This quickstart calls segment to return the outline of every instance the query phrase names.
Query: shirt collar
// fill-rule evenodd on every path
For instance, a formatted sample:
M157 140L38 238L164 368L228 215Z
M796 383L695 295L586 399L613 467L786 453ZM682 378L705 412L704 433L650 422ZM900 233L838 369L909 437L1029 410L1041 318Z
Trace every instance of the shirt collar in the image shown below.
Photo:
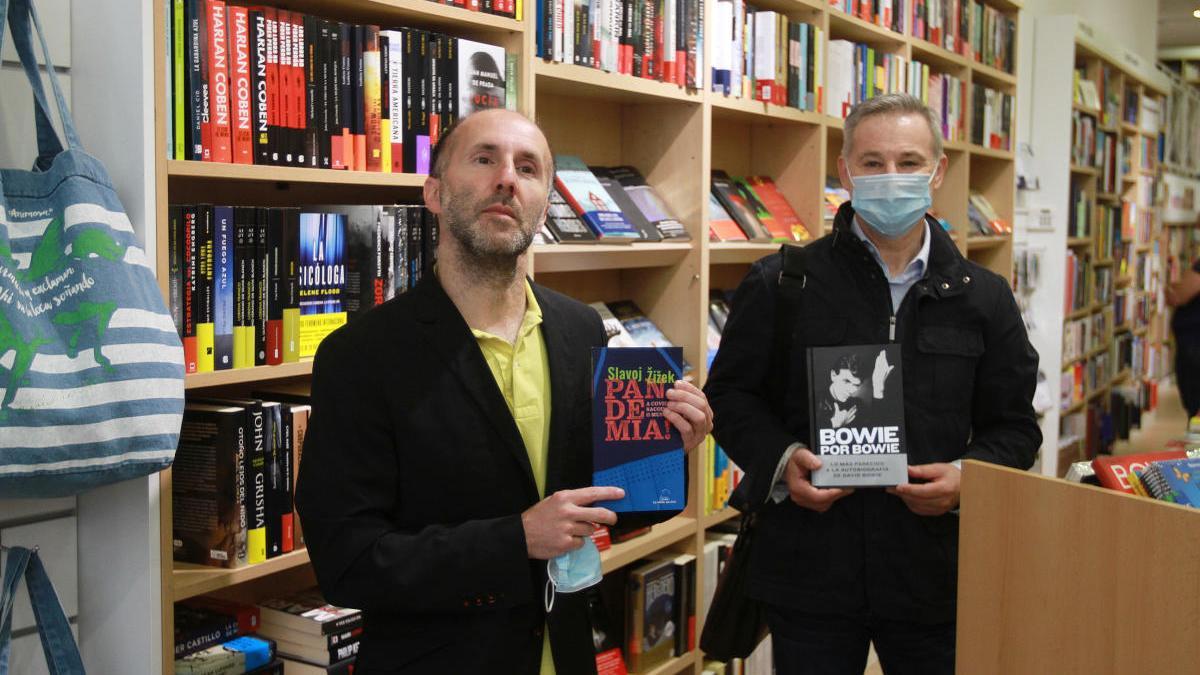
M521 326L518 332L518 341L543 322L542 311L530 284L527 278L525 282L526 307ZM479 329L471 328L472 334L478 339L493 339L508 343L503 338Z
M916 272L919 276L923 276L928 266L931 244L931 234L928 219L923 217L922 222L924 229L923 242L921 248L914 259L910 261L900 276L910 272ZM857 217L851 217L851 227L854 234L864 243L884 272L885 276L889 279L893 278L878 249L862 229Z

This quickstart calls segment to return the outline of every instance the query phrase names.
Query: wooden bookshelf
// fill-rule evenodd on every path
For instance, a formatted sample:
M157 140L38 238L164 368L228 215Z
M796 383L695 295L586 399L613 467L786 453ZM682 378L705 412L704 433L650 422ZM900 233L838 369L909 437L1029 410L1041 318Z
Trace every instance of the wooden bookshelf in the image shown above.
M697 384L704 383L709 290L735 288L752 263L779 250L780 243L708 242L710 171L721 168L733 176L770 175L815 239L825 231L823 189L841 149L844 125L841 118L568 64L552 63L536 57L536 6L525 3L523 20L508 19L426 0L288 0L286 8L350 22L420 27L500 45L519 56L517 109L540 123L555 153L577 155L590 165L633 165L639 169L686 228L692 240L681 243L542 245L531 248L531 273L538 282L587 302L633 299L696 366ZM173 160L154 160L156 263L164 295L167 289L167 205L181 203L224 203L262 206L418 202L426 176L263 166L244 166ZM963 254L1008 279L1012 268L1012 236L966 237L969 192L981 191L1004 220L1015 221L1015 154L958 140L944 142L950 168L935 201L936 211L953 225L953 237ZM171 562L171 471L160 475L158 510L161 528L162 672L172 673L173 601L205 594L251 598L263 584L284 584L294 578L312 581L307 551L299 551L253 566L224 571ZM848 39L930 65L935 70L961 78L967 88L968 110L963 111L969 137L972 82L1016 96L1017 78L927 42L846 15L823 0L765 0L760 6L821 27L829 39ZM689 505L684 514L601 554L606 574L665 548L697 554L700 579L705 530L739 515L732 509L702 516L702 451L689 453ZM185 389L245 393L270 382L311 376L311 362L188 375ZM697 650L649 671L655 675L700 674L703 657ZM154 101L166 100L162 30L151 31L156 73ZM985 0L1011 16L1021 9L1013 0ZM157 110L155 136L164 146L166 115ZM163 25L163 2L155 2L154 27ZM710 26L716 3L706 3ZM1012 140L1016 139L1014 104ZM698 610L698 632L704 619Z
M1120 208L1124 200L1139 200L1142 191L1136 181L1156 173L1140 165L1144 107L1166 95L1165 78L1154 67L1077 16L1040 16L1035 19L1034 39L1025 45L1021 57L1033 59L1037 77L1030 92L1039 121L1028 140L1038 150L1030 169L1043 177L1040 198L1061 204L1075 214L1077 193L1087 205L1088 221L1077 224L1088 236L1066 237L1067 212L1062 215L1063 231L1030 233L1026 245L1046 251L1040 286L1029 301L1038 327L1030 336L1043 362L1053 373L1083 363L1088 370L1101 369L1092 387L1086 381L1082 400L1066 410L1052 410L1042 417L1042 471L1051 475L1057 468L1058 438L1067 432L1065 417L1094 408L1109 410L1108 394L1114 380L1142 386L1143 373L1130 373L1125 380L1115 380L1110 374L1122 370L1117 350L1108 349L1129 327L1113 325L1114 303L1134 283L1133 274L1120 273L1124 254L1103 237L1103 209ZM1069 250L1086 270L1087 299L1093 303L1085 312L1063 307L1066 288L1065 257L1052 252ZM1061 337L1056 329L1068 320L1088 320L1097 348L1076 359L1064 360ZM1103 151L1096 140L1106 135L1113 137L1118 149L1123 140L1135 142L1128 168L1117 166L1110 185L1107 170L1099 165ZM1148 238L1137 226L1136 240L1129 243L1135 255L1150 255L1149 242L1156 238L1160 229L1157 204L1139 203L1137 214L1149 214ZM1100 108L1081 105L1074 98L1075 80L1080 77L1096 84ZM1096 129L1089 152L1074 147L1076 119L1090 119ZM1095 155L1097 166L1074 164L1076 156ZM1056 399L1065 383L1051 378L1050 395ZM1085 447L1098 439L1083 438ZM1165 123L1166 114L1159 114L1160 123ZM1107 296L1105 304L1095 301Z

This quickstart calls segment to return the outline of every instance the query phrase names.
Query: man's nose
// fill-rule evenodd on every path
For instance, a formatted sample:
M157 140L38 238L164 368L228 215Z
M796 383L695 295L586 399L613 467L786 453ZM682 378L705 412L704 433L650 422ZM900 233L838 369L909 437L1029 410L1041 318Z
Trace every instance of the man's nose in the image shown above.
M496 190L499 192L513 193L515 191L516 179L516 172L514 163L510 160L503 160L497 163Z

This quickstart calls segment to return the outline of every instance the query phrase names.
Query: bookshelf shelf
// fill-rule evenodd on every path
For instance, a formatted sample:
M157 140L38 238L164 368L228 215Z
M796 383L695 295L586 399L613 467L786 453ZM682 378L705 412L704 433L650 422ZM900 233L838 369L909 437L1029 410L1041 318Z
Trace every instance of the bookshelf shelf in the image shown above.
M172 575L172 597L175 602L230 587L287 570L307 565L310 561L306 548L289 553L284 554L261 563L232 569L222 569L184 563L175 563Z
M740 517L741 513L732 507L728 507L720 511L703 516L701 523L701 529L705 530L732 519Z
M969 251L991 249L1003 246L1011 241L1011 235L980 235L978 236L969 236L967 239L967 247Z
M642 243L638 244L561 244L539 245L533 247L533 273L616 269L647 267L666 267L676 264L690 252L692 245L688 243Z
M1141 326L1133 330L1133 334L1139 336L1144 336L1147 332L1147 326Z
M615 544L608 550L601 552L602 570L607 573L625 566L653 552L679 542L696 533L697 527L697 519L684 516L677 516L669 521L653 526L650 532L625 542Z
M1131 322L1127 322L1113 327L1113 333L1126 332L1131 332L1133 327Z
M1114 203L1120 201L1120 195L1114 193L1102 192L1098 192L1096 196L1098 200L1108 202L1112 202Z
M1093 167L1089 167L1072 164L1070 170L1072 173L1093 176L1097 176L1099 173L1098 169Z
M535 63L534 71L537 79L536 90L538 94L546 93L568 95L574 97L597 98L611 101L640 103L670 101L697 104L701 103L702 98L676 85L625 75L605 72L600 70L571 64L548 62L539 59Z
M1140 130L1137 125L1127 122L1121 122L1121 131L1128 134L1132 135L1136 135L1140 133Z
M1076 102L1072 102L1072 110L1085 114L1098 117L1101 115L1101 110L1088 107L1083 104Z
M917 38L911 38L912 58L945 71L949 71L956 76L965 75L965 71L971 68L974 64L961 55L952 52L930 42Z
M1067 244L1070 247L1090 246L1093 243L1091 237L1076 237L1068 239Z
M1082 411L1083 408L1086 402L1084 401L1078 401L1061 411L1065 414L1073 414Z
M780 250L781 244L775 243L724 242L710 244L709 248L710 254L709 260L710 264L728 264L751 263Z
M828 14L830 39L848 39L857 42L873 44L883 47L888 50L894 50L899 51L910 38L898 33L831 8Z
M1124 276L1122 277L1118 277L1114 282L1114 286L1117 288L1122 288L1127 286L1132 283L1132 276Z
M973 62L971 64L974 79L981 80L984 84L988 84L1002 89L1006 87L1011 87L1015 88L1017 81L1016 76L1003 71L981 63Z
M708 93L714 118L763 123L770 123L782 121L818 125L827 124L831 117L809 111L803 111L785 106L780 106L759 101L726 96L722 94Z
M1131 369L1125 369L1118 373L1112 380L1112 384L1115 385L1127 381L1131 376Z
M1092 262L1093 267L1105 267L1112 266L1114 263L1113 259L1109 258L1099 259Z
M1010 161L1014 159L1014 154L1010 151L989 148L973 144L968 144L970 151L973 156L977 156Z
M699 650L697 649L678 657L674 657L670 660L650 670L645 671L645 675L675 675L694 667L699 657Z
M1074 320L1083 318L1091 314L1093 310L1090 306L1072 311L1065 316L1069 320Z
M192 390L246 383L269 381L310 375L312 371L312 360L293 363L287 363L274 366L258 366L254 367L188 374L185 379L185 390Z
M1103 345L1088 352L1085 358L1089 360L1107 352L1109 347Z
M366 172L255 165L242 165L182 160L168 160L168 176L173 183L181 179L211 181L289 183L308 183L312 184L417 188L422 186L426 178L423 174L398 174L375 172Z
M964 141L958 140L943 140L943 150L949 152L959 152L964 153L970 151L970 144Z
M1110 391L1110 387L1106 385L1106 386L1098 388L1092 391L1087 394L1087 399L1089 402L1097 399L1101 397Z

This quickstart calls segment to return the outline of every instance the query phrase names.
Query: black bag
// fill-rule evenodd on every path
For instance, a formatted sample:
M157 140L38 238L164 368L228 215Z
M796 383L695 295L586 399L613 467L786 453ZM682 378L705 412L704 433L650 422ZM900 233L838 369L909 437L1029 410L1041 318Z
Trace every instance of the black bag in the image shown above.
M761 603L747 596L746 589L749 579L749 553L753 538L754 513L748 513L743 516L736 541L718 581L715 593L710 605L700 640L700 646L706 656L723 661L748 657L766 636L768 631L763 607Z

